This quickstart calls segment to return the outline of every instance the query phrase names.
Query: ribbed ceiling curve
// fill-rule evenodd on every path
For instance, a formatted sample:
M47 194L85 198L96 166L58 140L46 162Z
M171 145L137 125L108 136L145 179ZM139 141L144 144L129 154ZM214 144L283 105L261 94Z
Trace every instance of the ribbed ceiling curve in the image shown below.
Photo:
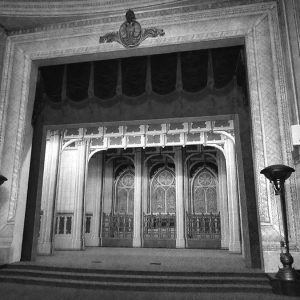
M0 26L4 27L7 31L13 31L60 23L69 22L86 18L91 18L95 17L119 15L125 14L126 10L132 8L136 13L163 9L169 8L188 7L197 7L197 10L202 10L246 4L252 4L251 0L198 0L54 0L50 1L44 0L31 0L27 1L13 0L4 0L0 2ZM255 2L264 1L262 0L256 0Z

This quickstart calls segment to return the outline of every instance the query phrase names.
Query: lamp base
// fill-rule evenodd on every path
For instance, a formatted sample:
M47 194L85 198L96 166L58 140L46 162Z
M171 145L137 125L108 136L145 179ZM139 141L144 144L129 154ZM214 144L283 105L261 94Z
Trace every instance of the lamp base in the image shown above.
M277 278L281 280L288 281L294 281L300 278L300 274L293 268L290 266L284 266L283 268L279 268L279 270L275 276Z
M284 273L279 271L277 274L268 274L268 278L269 278L273 293L276 294L281 295L296 296L300 296L300 281L299 277L295 280L289 280L278 278L277 275L278 273L282 274ZM295 271L296 275L300 273L293 269L292 273L294 274ZM286 272L289 273L290 271Z

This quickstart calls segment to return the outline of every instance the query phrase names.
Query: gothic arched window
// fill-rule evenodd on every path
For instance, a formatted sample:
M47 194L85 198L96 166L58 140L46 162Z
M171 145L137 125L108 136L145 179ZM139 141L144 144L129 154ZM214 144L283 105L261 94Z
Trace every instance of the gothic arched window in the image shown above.
M193 213L218 213L217 203L216 180L215 176L207 169L203 169L196 173L192 181L192 193Z
M116 182L115 187L115 213L128 214L133 214L134 206L134 175L132 171L131 170L127 170L120 175Z
M151 183L151 191L150 195L151 199L151 213L160 213L164 214L169 213L174 214L176 211L176 191L175 176L173 172L166 168L162 168L164 169L158 171L154 176Z

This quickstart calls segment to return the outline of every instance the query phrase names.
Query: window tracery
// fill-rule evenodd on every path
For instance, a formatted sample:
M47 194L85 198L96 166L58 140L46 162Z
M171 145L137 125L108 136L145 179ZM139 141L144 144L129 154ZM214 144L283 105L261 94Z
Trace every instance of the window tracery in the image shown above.
M194 176L192 183L192 193L193 213L218 213L217 201L216 180L214 175L206 168L197 172Z
M166 213L175 214L176 212L176 190L175 177L174 172L166 168L164 168L159 170L154 176L151 183L151 193L150 197L151 213L157 213L168 214Z
M120 175L116 181L115 188L115 213L126 214L133 214L134 206L134 174L132 170L125 170L124 172L120 174Z

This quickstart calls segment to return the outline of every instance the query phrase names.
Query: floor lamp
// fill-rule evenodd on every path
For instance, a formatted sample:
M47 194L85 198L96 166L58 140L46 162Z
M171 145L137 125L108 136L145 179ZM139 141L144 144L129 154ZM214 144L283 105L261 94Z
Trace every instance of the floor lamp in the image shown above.
M285 252L280 253L280 260L284 268L280 268L275 277L281 280L287 281L291 281L295 280L299 278L299 274L292 266L294 260L292 256L289 251L289 240L288 233L287 218L285 198L285 180L288 179L295 170L289 166L281 165L271 165L260 171L272 184L275 191L275 195L280 195L281 209L282 218L283 224L283 228L284 242L280 243L285 246Z

